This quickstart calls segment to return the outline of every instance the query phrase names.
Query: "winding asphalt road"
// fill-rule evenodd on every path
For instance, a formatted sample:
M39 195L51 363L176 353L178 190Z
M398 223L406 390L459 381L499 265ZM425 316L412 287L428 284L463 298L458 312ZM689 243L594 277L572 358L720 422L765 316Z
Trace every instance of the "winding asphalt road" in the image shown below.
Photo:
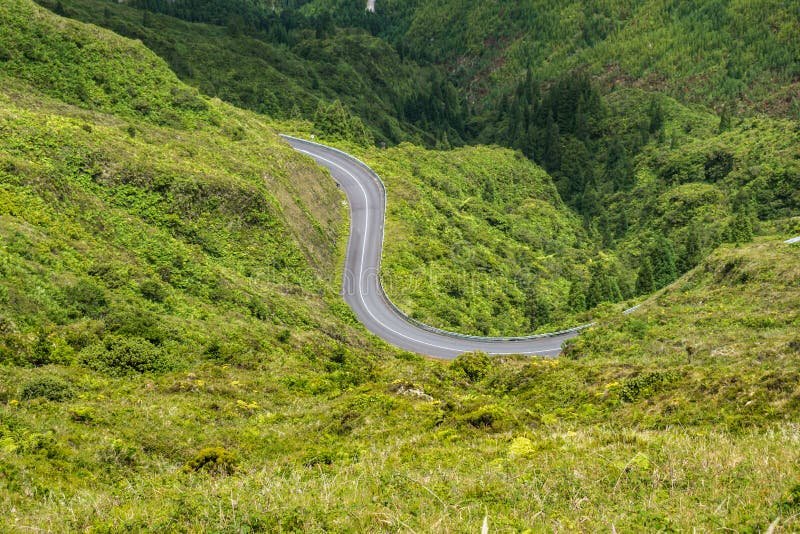
M389 300L381 286L379 274L383 242L386 197L383 182L369 167L352 156L333 148L284 135L286 141L297 150L310 156L328 170L345 193L349 202L351 218L350 233L346 256L342 293L345 300L366 328L389 343L406 350L425 355L448 359L452 359L464 352L481 351L491 354L517 354L555 356L559 354L564 341L577 335L586 325L566 331L518 338L496 338L469 336L441 330L420 323L408 317Z

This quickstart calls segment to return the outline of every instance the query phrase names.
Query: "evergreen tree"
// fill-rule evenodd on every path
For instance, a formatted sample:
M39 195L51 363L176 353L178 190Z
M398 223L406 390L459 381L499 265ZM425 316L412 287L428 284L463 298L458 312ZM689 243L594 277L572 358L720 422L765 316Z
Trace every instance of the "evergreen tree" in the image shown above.
M46 331L40 330L35 344L33 349L33 353L30 358L30 363L36 366L42 366L51 363L52 347L52 343L49 339Z
M545 168L550 172L560 169L561 163L559 126L555 121L552 112L549 112L547 119L543 155Z
M720 119L718 129L718 133L721 133L730 129L731 125L731 116L729 106L725 105L723 108L720 115Z
M546 324L550 321L551 305L537 291L533 290L527 295L526 303L527 313L531 329L535 329L542 325Z
M338 99L331 104L327 104L323 101L319 102L314 118L315 128L323 135L331 138L347 140L362 145L372 144L373 140L371 135L359 117L351 115Z
M633 185L633 168L631 164L626 150L619 138L615 137L610 144L607 155L605 167L605 182L612 184L614 190L627 189Z
M754 234L754 216L751 209L745 208L740 208L734 215L728 226L728 241L736 243L744 243L752 241Z
M652 244L649 256L653 271L653 278L656 290L669 284L677 278L677 272L674 248L672 242L662 234L659 234Z
M702 258L702 248L699 229L696 224L692 224L689 228L685 249L681 261L681 271L685 272L698 265Z
M568 297L568 306L571 311L576 312L581 312L586 310L586 300L585 289L582 283L578 281L573 281L570 287L570 291Z
M652 293L655 289L655 283L652 263L649 258L649 257L645 256L641 259L641 263L636 282L636 293L640 295Z
M649 124L648 132L652 135L660 132L663 127L664 118L663 117L663 110L659 101L654 97L651 101L648 112Z
M586 296L586 303L588 310L604 302L615 302L621 300L622 295L617 278L608 269L596 264L592 266L592 278Z

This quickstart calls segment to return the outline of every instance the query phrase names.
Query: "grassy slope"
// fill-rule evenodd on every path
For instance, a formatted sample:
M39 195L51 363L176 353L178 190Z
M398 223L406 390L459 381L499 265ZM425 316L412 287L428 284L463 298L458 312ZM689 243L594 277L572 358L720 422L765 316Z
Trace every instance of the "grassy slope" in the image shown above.
M208 531L475 530L487 513L493 529L567 530L747 527L762 531L778 515L787 531L797 527L800 495L796 393L773 367L671 366L676 375L645 378L666 371L659 360L608 362L587 344L569 361L467 358L452 366L396 354L363 336L329 285L340 198L325 177L279 143L259 118L203 98L205 115L189 112L157 92L186 89L140 45L55 17L24 0L11 0L0 6L0 43L15 54L23 43L38 43L36 59L1 64L0 235L2 372L0 378L0 501L2 530L203 530ZM797 249L774 249L759 244L721 256L745 258L746 270L770 275L715 280L711 274L688 280L698 292L749 295L748 318L795 301ZM163 364L149 372L120 375L122 362L141 364L136 350L115 352L119 359L98 358L98 338L149 338L145 362ZM789 343L788 317L769 325L749 319L734 326L744 342L729 348L728 361L746 361L772 326ZM86 99L56 81L91 80L86 67L122 81L116 102ZM203 447L223 446L237 457L235 472L183 469ZM291 202L280 191L294 182L307 222L290 229ZM730 329L729 309L708 309L706 328ZM143 115L125 96L133 87L159 111ZM299 243L314 243L324 273L320 276ZM758 400L742 409L741 382L755 392ZM68 53L77 38L96 56ZM686 377L708 389L682 389ZM779 362L791 364L793 355L783 349ZM718 392L707 410L705 391Z
M723 246L687 275L650 299L632 316L612 319L574 342L571 352L599 361L656 361L666 365L679 365L689 362L698 366L725 366L733 372L742 369L768 370L786 376L790 390L796 383L796 358L800 356L798 330L800 323L800 292L798 288L800 248L795 245L785 245L772 237L760 239L742 248Z

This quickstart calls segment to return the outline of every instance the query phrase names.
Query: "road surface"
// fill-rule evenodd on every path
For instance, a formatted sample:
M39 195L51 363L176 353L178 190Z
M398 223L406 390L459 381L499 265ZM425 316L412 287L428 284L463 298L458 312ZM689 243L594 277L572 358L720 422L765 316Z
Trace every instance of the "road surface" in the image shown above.
M492 338L462 335L437 329L412 320L391 303L382 288L379 277L383 240L386 203L385 188L379 177L363 163L345 153L323 145L283 135L286 141L297 150L310 156L329 171L346 195L350 206L351 223L344 270L342 293L345 300L368 330L393 345L412 352L451 360L463 352L481 351L491 354L517 354L555 356L559 354L564 341L576 335L586 325L562 332L517 338Z

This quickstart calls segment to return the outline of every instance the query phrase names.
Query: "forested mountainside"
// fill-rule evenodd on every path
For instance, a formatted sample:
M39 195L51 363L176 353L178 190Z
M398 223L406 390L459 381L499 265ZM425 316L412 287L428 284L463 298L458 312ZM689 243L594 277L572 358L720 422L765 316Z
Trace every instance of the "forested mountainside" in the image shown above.
M560 73L553 84L521 69L503 108L489 122L500 136L518 109L529 136L508 136L501 147L463 147L446 125L438 133L387 111L400 133L393 139L338 88L314 89L307 73L325 67L310 62L293 78L264 69L263 87L280 98L297 82L298 116L258 108L267 93L243 101L240 90L222 93L226 76L214 56L263 39L246 23L212 18L234 2L194 3L211 7L196 19L151 2L150 12L115 3L63 0L46 9L28 0L0 2L0 510L0 531L474 531L486 523L491 530L615 531L713 529L791 531L800 528L798 329L799 247L781 242L800 233L797 211L797 121L790 116L724 115L642 87L608 91L601 80ZM592 316L597 322L554 360L465 354L449 364L398 351L367 334L338 295L347 229L344 199L326 173L278 139L278 130L312 134L365 158L384 177L390 192L384 279L398 301L420 318L480 332L539 326ZM420 24L418 4L377 2L378 10L394 8L397 22L339 8L329 38L301 25L287 34L332 43L349 35L342 27L368 28L351 34L411 62L395 41ZM174 73L155 42L161 36L191 50L196 74ZM138 42L99 27L58 16L107 17L112 23L157 29ZM470 93L448 74L449 58L439 65L415 59L410 67L448 80L465 101ZM335 2L276 5L315 21ZM485 291L462 292L455 272L478 270ZM636 313L623 316L609 302L637 294L645 301ZM428 268L443 283L410 287L405 281ZM593 105L581 113L557 111L574 94ZM568 167L582 144L591 175ZM538 159L540 131L558 160ZM279 58L256 52L261 65L279 65ZM529 295L507 280L525 276ZM240 65L256 65L242 51ZM290 44L275 47L286 58Z
M577 68L602 81L603 87L627 86L662 92L682 101L708 104L719 111L728 105L740 110L758 110L781 116L800 112L797 102L800 45L795 37L800 29L800 15L795 4L778 0L738 1L723 0L705 1L639 0L621 2L529 0L512 3L496 1L458 0L410 1L388 0L376 2L376 14L364 14L360 1L343 0L312 0L303 9L311 13L327 12L343 24L370 28L416 59L447 65L476 102L488 94L490 103L510 91L529 67L538 81L552 81Z
M275 118L312 120L338 100L343 106L342 113L357 124L363 140L394 144L404 139L430 145L448 133L458 143L467 117L466 101L448 80L444 69L422 65L401 57L393 46L358 27L338 28L329 15L308 15L288 8L274 12L271 6L246 2L107 2L103 0L71 0L51 3L45 0L42 4L60 13L105 27L127 37L140 40L165 60L181 79L210 95ZM404 109L419 101L434 121L426 121L424 117L407 115Z

